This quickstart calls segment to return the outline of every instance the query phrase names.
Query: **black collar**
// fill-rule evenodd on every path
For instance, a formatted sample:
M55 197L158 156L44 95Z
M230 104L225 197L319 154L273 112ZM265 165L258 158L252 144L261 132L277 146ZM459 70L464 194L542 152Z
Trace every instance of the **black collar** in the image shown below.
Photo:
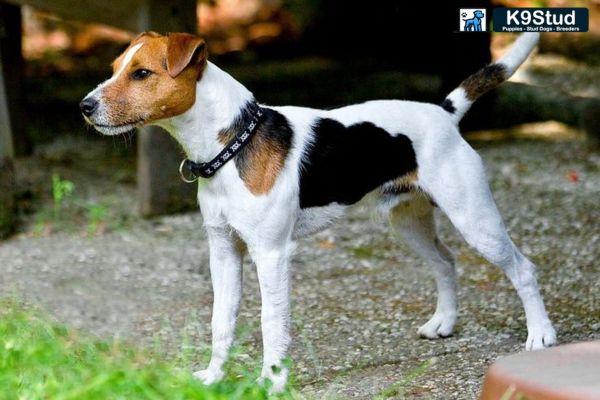
M179 172L183 181L187 183L195 182L199 178L210 178L242 149L250 140L255 133L264 114L263 110L255 101L248 106L250 112L246 120L245 129L238 131L221 152L211 160L205 163L197 163L188 159L184 159L180 165ZM241 117L244 118L244 112Z

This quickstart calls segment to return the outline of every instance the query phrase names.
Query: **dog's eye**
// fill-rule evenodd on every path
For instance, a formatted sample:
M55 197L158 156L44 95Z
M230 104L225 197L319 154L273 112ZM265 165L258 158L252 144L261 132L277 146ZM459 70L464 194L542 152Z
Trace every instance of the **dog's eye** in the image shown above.
M131 78L135 80L142 80L146 78L152 74L152 71L145 69L137 69L131 74Z

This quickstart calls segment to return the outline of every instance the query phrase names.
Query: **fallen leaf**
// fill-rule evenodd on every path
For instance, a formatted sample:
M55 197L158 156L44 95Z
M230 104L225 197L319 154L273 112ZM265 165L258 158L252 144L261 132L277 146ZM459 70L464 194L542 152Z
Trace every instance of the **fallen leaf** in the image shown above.
M327 249L331 249L335 248L335 243L331 241L327 240L325 240L318 243L318 245L319 248Z

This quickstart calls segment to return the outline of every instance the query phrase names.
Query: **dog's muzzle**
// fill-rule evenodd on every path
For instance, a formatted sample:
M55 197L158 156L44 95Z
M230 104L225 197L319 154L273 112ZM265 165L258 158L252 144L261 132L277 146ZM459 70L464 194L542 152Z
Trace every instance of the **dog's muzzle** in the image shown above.
M95 112L98 108L100 102L92 97L86 97L81 101L79 105L80 109L84 116L89 117L91 117Z

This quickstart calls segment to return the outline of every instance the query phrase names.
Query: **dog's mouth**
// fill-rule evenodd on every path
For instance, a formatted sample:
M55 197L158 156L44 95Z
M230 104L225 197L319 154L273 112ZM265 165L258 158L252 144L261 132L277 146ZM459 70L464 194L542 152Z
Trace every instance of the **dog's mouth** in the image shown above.
M142 118L138 120L122 124L114 125L100 124L92 122L88 117L84 117L87 123L91 125L98 131L104 135L117 135L126 133L136 129L144 125L144 119Z

